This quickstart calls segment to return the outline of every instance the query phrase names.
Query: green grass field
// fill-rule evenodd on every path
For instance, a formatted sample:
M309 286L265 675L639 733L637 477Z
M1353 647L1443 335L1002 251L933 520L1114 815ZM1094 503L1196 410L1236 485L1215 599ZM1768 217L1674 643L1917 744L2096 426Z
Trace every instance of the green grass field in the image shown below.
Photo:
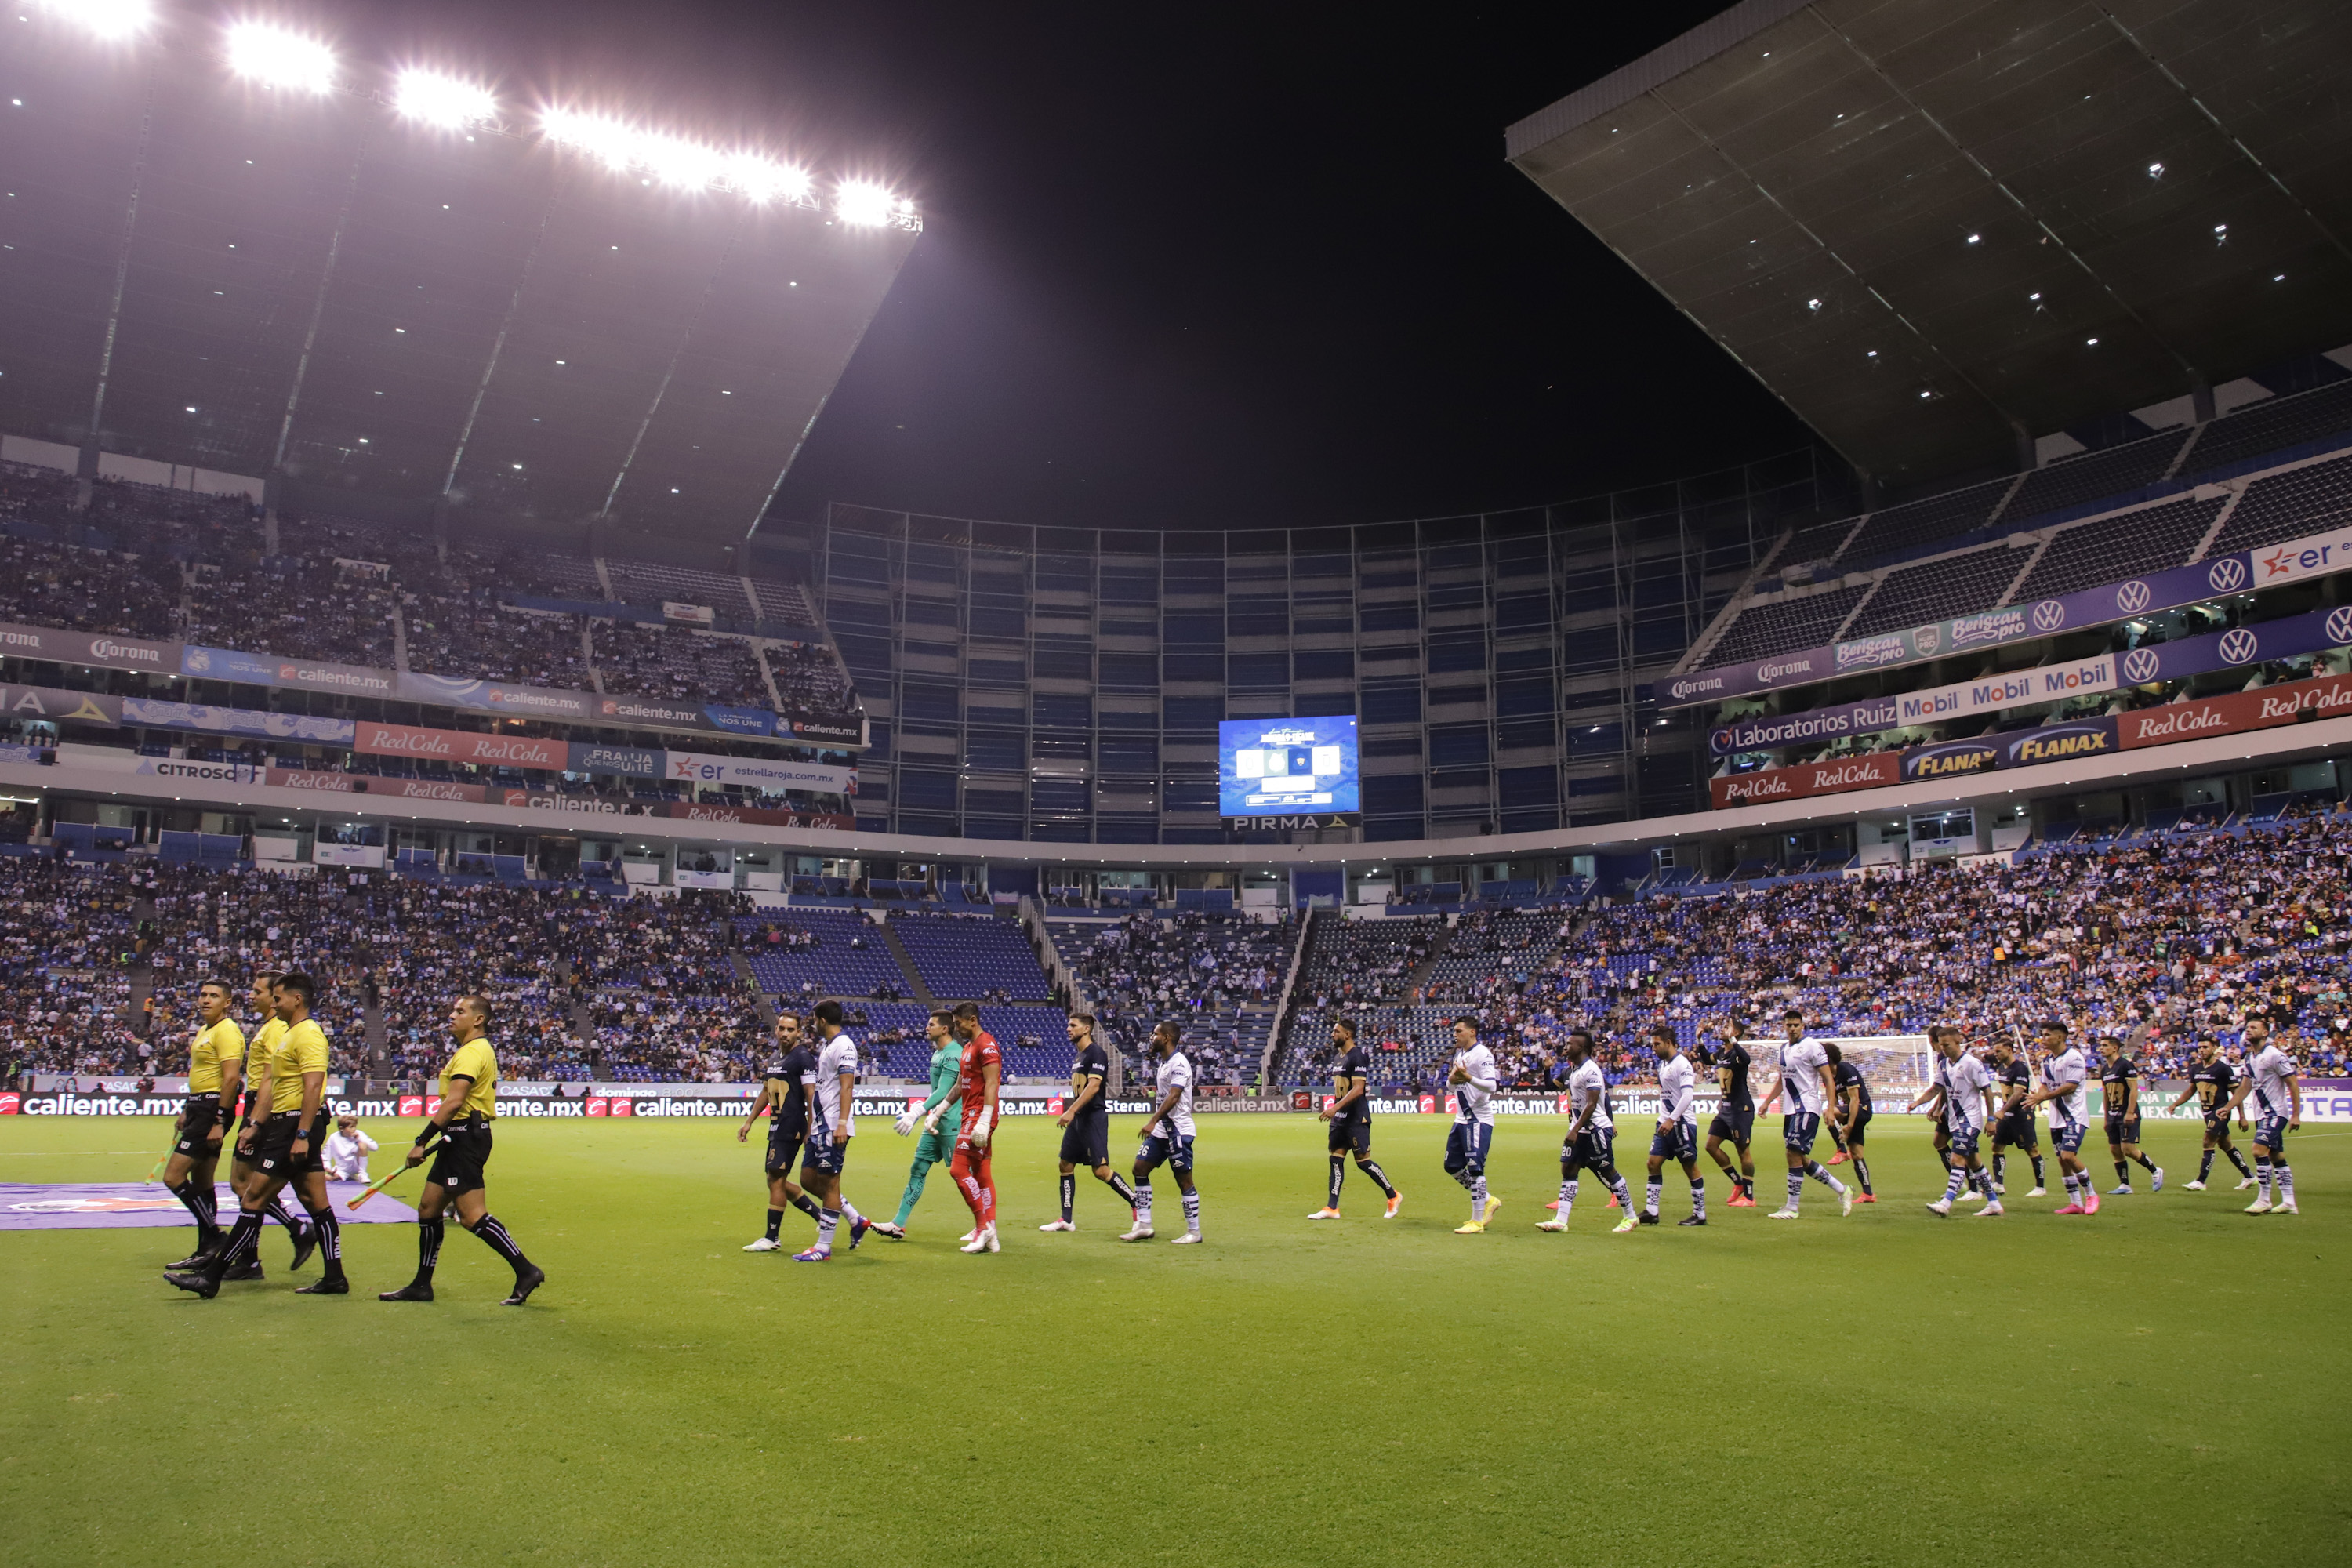
M1843 1220L1815 1185L1795 1226L1715 1205L1709 1228L1614 1234L1589 1180L1570 1237L1535 1232L1556 1183L1557 1122L1504 1121L1490 1173L1507 1205L1495 1233L1454 1237L1467 1201L1440 1173L1441 1119L1383 1118L1374 1150L1408 1200L1387 1224L1360 1174L1339 1225L1307 1224L1324 1190L1321 1125L1304 1117L1201 1119L1206 1247L1120 1246L1125 1211L1082 1175L1077 1235L1037 1235L1055 1203L1052 1129L1014 1121L1000 1146L1003 1254L958 1255L965 1211L938 1173L903 1247L878 1238L822 1268L743 1252L765 1209L757 1155L724 1122L507 1123L492 1169L492 1205L551 1279L528 1309L498 1308L508 1275L486 1247L452 1228L433 1307L376 1303L414 1265L413 1228L349 1228L350 1299L296 1299L274 1226L262 1247L271 1279L205 1303L161 1282L185 1230L0 1232L0 1487L12 1502L0 1562L151 1564L179 1555L274 1565L818 1562L849 1564L1799 1563L1964 1562L2339 1563L2346 1555L2352 1129L2312 1128L2294 1149L2302 1216L2252 1219L2225 1183L2196 1194L2190 1128L2154 1132L2172 1184L2071 1220L2013 1195L2011 1218L1933 1220L1919 1205L1940 1184L1922 1122L1882 1118L1874 1170L1884 1202ZM139 1181L164 1140L161 1121L11 1121L0 1129L0 1181ZM909 1150L877 1118L855 1145L848 1190L863 1208L891 1211ZM1648 1124L1626 1122L1620 1148L1644 1149ZM1161 1237L1181 1226L1165 1179Z

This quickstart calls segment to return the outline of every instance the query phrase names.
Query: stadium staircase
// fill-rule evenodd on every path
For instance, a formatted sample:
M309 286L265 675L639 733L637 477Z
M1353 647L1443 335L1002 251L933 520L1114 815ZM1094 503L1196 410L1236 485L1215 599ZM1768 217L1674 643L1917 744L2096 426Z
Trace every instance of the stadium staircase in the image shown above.
M1407 996L1419 996L1447 950L1454 930L1451 922L1441 924L1428 957L1406 976L1405 988Z
M760 985L751 969L748 957L739 948L730 950L729 958L731 969L737 976L740 989L751 998L752 1005L767 1027L772 1029L778 1012L774 1000Z
M1291 960L1274 1009L1273 1026L1269 1028L1255 1079L1261 1085L1273 1082L1274 1066L1288 1034L1298 980L1304 971L1307 952L1316 934L1318 921L1344 918L1338 910L1310 907L1306 912L1305 925L1292 949Z
M1067 997L1070 1012L1091 1012L1091 1005L1074 968L1061 956L1042 908L1034 897L1023 894L1018 904L1020 921L1038 951L1039 960L1053 985Z
M877 930L881 932L886 947L900 969L909 994L928 1010L939 1006L938 1000L924 981L913 958L889 922L886 921L877 924Z

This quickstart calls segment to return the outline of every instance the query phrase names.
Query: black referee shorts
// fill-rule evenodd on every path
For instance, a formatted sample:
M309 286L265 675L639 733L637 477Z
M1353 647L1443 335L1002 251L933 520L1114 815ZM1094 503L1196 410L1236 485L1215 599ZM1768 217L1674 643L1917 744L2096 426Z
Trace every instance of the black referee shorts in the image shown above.
M485 1118L470 1117L449 1123L427 1174L427 1184L437 1184L451 1195L468 1190L482 1191L486 1184L485 1168L492 1148L492 1124Z

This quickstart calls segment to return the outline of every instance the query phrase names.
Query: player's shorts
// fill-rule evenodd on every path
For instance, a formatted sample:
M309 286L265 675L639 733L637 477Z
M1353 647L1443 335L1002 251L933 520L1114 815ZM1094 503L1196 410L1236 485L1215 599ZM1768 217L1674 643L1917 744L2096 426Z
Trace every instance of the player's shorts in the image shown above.
M1819 1113L1801 1111L1783 1115L1783 1142L1787 1148L1803 1153L1810 1153L1819 1134L1821 1119Z
M2086 1122L2053 1122L2052 1126L2052 1142L2054 1149L2063 1153L2073 1154L2078 1152L2088 1131Z
M2218 1114L2209 1114L2204 1117L2204 1138L2217 1144L2228 1142L2230 1134L2230 1116L2225 1112Z
M1108 1163L1108 1118L1107 1112L1099 1115L1083 1114L1073 1119L1069 1126L1063 1130L1059 1159L1080 1168L1093 1169Z
M925 1169L931 1165L950 1163L958 1145L959 1131L942 1126L940 1130L919 1135L916 1145L915 1164Z
M806 1142L803 1158L803 1173L815 1173L837 1176L844 1172L847 1143L835 1142L827 1137L812 1136Z
M2141 1117L2137 1114L2127 1117L2110 1117L2105 1120L2105 1132L2107 1140L2111 1144L2136 1144L2139 1142L2141 1131Z
M1848 1142L1866 1141L1866 1131L1874 1114L1872 1109L1865 1107L1856 1112L1851 1124L1842 1134Z
M1649 1147L1649 1157L1669 1159L1681 1163L1695 1163L1697 1153L1697 1132L1695 1120L1659 1122Z
M2253 1137L2256 1145L2275 1152L2282 1151L2288 1132L2288 1118L2277 1115L2265 1115L2257 1119Z
M1740 1147L1751 1143L1755 1111L1753 1106L1739 1108L1726 1107L1718 1110L1710 1121L1707 1136L1716 1139L1728 1139Z
M1370 1146L1370 1117L1355 1118L1342 1116L1334 1118L1329 1126L1327 1142L1328 1152L1333 1153L1353 1152L1359 1158L1369 1157Z
M305 1154L298 1160L291 1150L300 1125L299 1111L273 1112L261 1122L254 1139L252 1162L256 1168L270 1177L291 1180L310 1173L324 1173L323 1147L330 1113L321 1108L311 1125Z
M1166 1163L1174 1171L1189 1173L1193 1168L1193 1139L1191 1135L1178 1136L1152 1133L1142 1139L1135 1162L1148 1172Z
M1964 1161L1978 1155L1981 1130L1975 1126L1955 1121L1948 1124L1949 1152L1954 1158Z
M486 1163L491 1153L492 1131L489 1121L479 1116L453 1120L445 1132L425 1177L428 1184L439 1184L451 1195L468 1190L480 1192L486 1185Z
M764 1163L764 1172L770 1177L788 1176L793 1168L804 1139L803 1132L772 1125L769 1131Z
M200 1159L217 1149L215 1138L226 1123L226 1118L217 1092L189 1093L184 1101L182 1128L173 1146L177 1154Z
M1483 1175L1493 1136L1492 1123L1455 1121L1449 1128L1443 1167L1448 1174L1466 1173L1474 1177Z
M1996 1148L2012 1146L2031 1151L2039 1151L2039 1137L2037 1125L2032 1115L2003 1115L1994 1125L1994 1142Z
M1598 1171L1613 1169L1614 1127L1590 1127L1571 1140L1564 1141L1561 1154L1563 1163Z

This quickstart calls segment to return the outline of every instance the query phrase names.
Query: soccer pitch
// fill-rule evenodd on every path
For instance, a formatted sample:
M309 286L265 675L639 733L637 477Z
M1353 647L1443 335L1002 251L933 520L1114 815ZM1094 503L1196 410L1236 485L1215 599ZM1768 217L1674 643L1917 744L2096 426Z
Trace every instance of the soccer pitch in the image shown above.
M1055 1132L1043 1119L1008 1123L997 1155L1004 1252L959 1255L967 1213L939 1170L903 1246L878 1237L822 1267L741 1252L764 1215L759 1142L737 1145L731 1121L504 1123L491 1170L492 1206L551 1279L527 1309L499 1309L509 1273L484 1245L451 1227L434 1306L377 1303L413 1270L413 1227L347 1228L350 1299L296 1299L282 1232L265 1232L266 1284L229 1286L209 1304L162 1282L187 1229L0 1232L0 1291L11 1353L0 1386L0 1474L13 1503L0 1563L151 1564L180 1555L276 1564L729 1563L1172 1564L1843 1563L2342 1561L2346 1542L2352 1129L2310 1128L2292 1145L2302 1215L2251 1218L2227 1179L2196 1194L2193 1126L2153 1129L2168 1190L2110 1200L2094 1219L2055 1218L2013 1178L2008 1218L1935 1220L1920 1205L1941 1188L1923 1121L1882 1117L1872 1165L1883 1201L1845 1218L1816 1183L1795 1225L1734 1209L1710 1168L1710 1226L1678 1230L1688 1190L1670 1167L1662 1226L1621 1235L1590 1176L1567 1237L1534 1231L1557 1184L1558 1121L1502 1120L1489 1173L1505 1206L1490 1235L1455 1237L1467 1200L1441 1173L1442 1118L1380 1118L1373 1151L1406 1197L1394 1222L1351 1166L1341 1223L1308 1224L1326 1180L1322 1124L1307 1117L1201 1117L1205 1247L1168 1247L1181 1220L1163 1173L1160 1243L1119 1245L1126 1211L1082 1173L1076 1235L1038 1235L1055 1207ZM0 1129L0 1182L138 1182L165 1142L163 1121L12 1121ZM893 1211L911 1148L874 1118L853 1145L846 1191L868 1213ZM1638 1204L1649 1124L1626 1119L1619 1138ZM1761 1144L1759 1196L1778 1203L1778 1145ZM378 1123L380 1173L413 1129ZM1137 1118L1118 1118L1112 1149L1125 1162Z

